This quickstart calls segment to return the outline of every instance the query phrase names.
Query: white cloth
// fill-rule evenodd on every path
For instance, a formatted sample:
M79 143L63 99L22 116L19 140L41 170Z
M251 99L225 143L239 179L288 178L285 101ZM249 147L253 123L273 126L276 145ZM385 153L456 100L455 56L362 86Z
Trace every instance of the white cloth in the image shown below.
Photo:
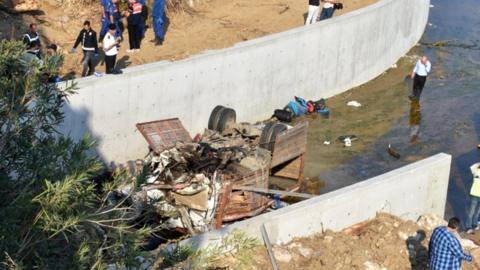
M309 5L307 19L306 17L305 25L308 25L313 23L317 21L316 20L318 16L319 10L320 10L319 6Z
M116 39L114 35L112 35L109 33L107 33L104 38L103 41L103 46L105 53L105 55L109 56L113 56L118 54L118 50L117 46L113 46L111 49L107 50L108 48L116 43Z
M474 163L470 168L471 171L473 176L473 181L470 193L473 196L480 197L480 163Z
M329 2L325 2L323 8L333 8L334 6L334 4Z
M418 60L414 68L413 72L416 74L420 76L427 76L429 72L430 74L431 69L431 65L430 61L427 61L425 65L420 61L422 60Z
M470 167L470 169L474 178L480 178L480 163L476 163L474 164Z

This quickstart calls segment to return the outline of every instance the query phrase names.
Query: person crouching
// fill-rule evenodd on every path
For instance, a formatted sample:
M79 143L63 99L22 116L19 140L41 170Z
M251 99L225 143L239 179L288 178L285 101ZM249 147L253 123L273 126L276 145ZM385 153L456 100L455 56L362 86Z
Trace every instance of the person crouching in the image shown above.
M103 46L105 54L106 75L107 74L120 74L121 72L115 69L116 57L118 53L118 48L117 46L120 42L121 38L119 37L115 37L115 34L116 28L115 24L110 24L108 28L109 29L103 40Z

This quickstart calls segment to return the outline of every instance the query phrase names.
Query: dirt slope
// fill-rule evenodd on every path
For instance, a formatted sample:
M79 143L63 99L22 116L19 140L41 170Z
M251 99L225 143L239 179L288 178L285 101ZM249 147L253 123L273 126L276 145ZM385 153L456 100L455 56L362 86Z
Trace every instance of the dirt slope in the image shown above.
M305 270L351 270L401 270L405 269L428 270L428 245L431 234L434 228L439 225L446 225L444 221L433 215L425 215L417 222L407 221L385 213L379 213L376 218L353 226L340 232L335 232L328 230L324 233L305 238L298 238L285 245L277 246L273 248L279 269L288 270L300 269ZM266 248L261 245L244 255L250 258L250 263L242 265L240 260L234 255L223 258L218 266L230 269L272 269ZM474 257L478 256L479 248L469 240L461 240L464 250L471 252ZM469 270L477 269L475 263L463 263L462 269ZM418 237L418 233L424 233L424 238Z
M173 13L169 15L165 40L162 46L157 46L152 41L154 37L152 29L148 29L140 52L127 54L128 40L123 41L119 56L120 67L142 64L162 60L177 60L211 49L216 49L228 47L240 42L269 34L286 30L303 25L309 1L297 0L205 0L195 7L192 12ZM17 36L23 33L26 24L35 21L40 22L40 30L45 40L56 43L66 52L73 44L75 38L82 26L82 22L87 19L91 21L94 28L98 33L100 26L101 7L98 3L83 9L77 6L67 7L58 7L55 0L45 0L40 2L40 11L32 15L9 16L1 18L8 23L0 26L1 37L6 38L10 36L13 24ZM343 0L344 9L336 12L335 17L370 4L377 0ZM67 53L65 62L64 71L80 73L81 52L74 55ZM104 71L104 67L98 67L98 71Z

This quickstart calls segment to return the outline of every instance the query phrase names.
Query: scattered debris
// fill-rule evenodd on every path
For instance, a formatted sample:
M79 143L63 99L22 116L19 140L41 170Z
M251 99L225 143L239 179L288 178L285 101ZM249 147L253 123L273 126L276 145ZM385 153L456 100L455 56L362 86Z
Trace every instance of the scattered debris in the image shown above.
M345 147L350 147L352 146L352 142L357 140L357 136L355 135L343 135L338 137L338 140L343 143Z
M344 146L347 147L351 147L352 146L352 142L350 138L345 138L344 142Z
M362 106L361 103L360 103L357 101L349 101L347 104L347 106L357 107L361 107Z
M398 152L391 147L391 144L389 144L387 148L387 152L393 157L397 159L399 159L401 156Z
M307 121L301 121L292 126L276 122L254 125L245 123L237 124L235 110L218 105L212 112L209 121L209 128L193 140L178 118L155 121L137 124L137 128L147 141L151 150L144 160L139 160L121 168L129 168L132 181L128 182L112 196L111 200L129 200L136 211L131 219L142 219L153 216L155 222L163 225L165 229L192 235L221 227L224 222L229 222L258 215L273 205L277 208L284 206L280 199L287 196L309 198L313 195L293 192L299 189L303 179L304 154L306 150ZM270 174L294 181L286 190L269 189L269 180Z

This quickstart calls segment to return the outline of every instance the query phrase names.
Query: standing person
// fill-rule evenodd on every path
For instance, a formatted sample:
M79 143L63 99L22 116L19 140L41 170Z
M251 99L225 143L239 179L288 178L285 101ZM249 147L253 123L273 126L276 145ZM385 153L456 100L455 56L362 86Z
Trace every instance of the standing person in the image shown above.
M114 24L110 24L109 26L109 30L105 36L103 42L103 47L105 52L105 56L106 74L119 74L122 72L115 70L116 57L118 53L118 48L117 46L120 42L120 37L115 37L115 32L116 28Z
M309 25L315 22L318 16L319 8L320 4L320 0L309 0L308 14L305 23L305 25Z
M335 10L334 7L336 0L322 0L324 3L320 16L320 21L323 20L331 18L333 15Z
M480 163L474 163L470 168L473 178L472 185L470 191L470 207L468 213L466 226L467 230L467 233L473 233L475 229L477 229L478 222L480 215Z
M89 21L88 20L83 23L83 28L80 32L71 50L72 53L76 52L76 48L81 42L84 55L83 60L83 64L82 77L93 75L95 66L94 62L94 58L98 55L98 47L97 36L96 32L92 29Z
M38 49L34 52L38 55L39 58L40 56L41 42L39 33L38 32L38 27L36 23L31 23L29 26L29 31L23 35L23 42L29 49L33 48Z
M123 40L123 35L124 27L122 21L122 16L119 9L119 0L112 0L110 5L109 8L108 14L110 19L110 23L111 23L115 24L116 28L116 32L114 36L119 37Z
M423 90L427 77L431 70L431 64L427 56L423 55L417 62L412 72L411 77L413 80L413 94L409 97L411 98L420 99L421 94Z
M155 39L156 45L162 45L164 40L164 36L165 34L164 29L165 13L164 15L165 5L165 1L163 0L154 0L152 12L153 29L155 34Z
M464 252L460 243L454 233L458 233L461 224L459 218L454 217L449 220L447 228L444 226L440 226L434 229L429 244L430 266L431 270L460 270L462 260L471 262L473 258Z
M142 37L142 24L144 19L142 15L142 11L143 7L140 3L135 0L129 0L130 5L129 8L129 14L127 18L128 25L128 29L129 41L130 49L126 51L128 52L140 51L140 45Z
M111 12L113 8L113 4L112 0L101 0L101 4L103 8L101 16L101 26L99 34L99 42L102 42L104 37L108 31L109 24L114 23L110 21L114 18L111 16Z

